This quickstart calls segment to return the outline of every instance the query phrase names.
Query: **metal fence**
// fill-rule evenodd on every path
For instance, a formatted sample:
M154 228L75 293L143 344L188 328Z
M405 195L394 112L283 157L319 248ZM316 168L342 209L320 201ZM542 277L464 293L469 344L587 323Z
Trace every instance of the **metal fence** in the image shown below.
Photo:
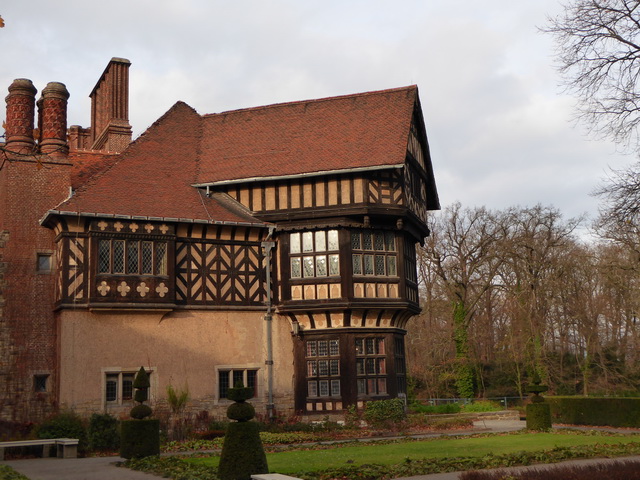
M440 405L457 403L463 405L469 404L478 401L492 401L500 404L507 408L514 408L523 405L524 399L519 397L491 397L489 398L418 398L417 400L422 404L435 406Z

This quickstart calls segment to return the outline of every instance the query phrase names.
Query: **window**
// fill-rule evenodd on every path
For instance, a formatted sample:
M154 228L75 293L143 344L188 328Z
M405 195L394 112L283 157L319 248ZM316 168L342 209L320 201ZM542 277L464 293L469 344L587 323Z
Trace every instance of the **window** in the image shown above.
M395 367L397 382L397 387L398 393L407 393L406 376L406 366L404 348L404 339L401 337L396 337L394 341L395 343Z
M385 395L387 392L387 372L385 344L385 339L377 337L355 338L356 363L357 385L357 391L358 395Z
M389 231L352 231L351 236L351 240L353 271L353 275L378 276L397 276L397 254L395 234Z
M258 384L257 380L258 372L258 368L223 368L218 370L218 399L226 399L229 388L234 387L240 383L246 387L249 387L253 389L253 397L257 396L257 390Z
M51 272L52 268L52 253L37 253L37 263L36 267L37 271L43 273L47 273Z
M113 404L120 404L132 401L134 397L134 391L133 384L137 371L128 371L126 372L109 372L105 373L105 402ZM145 369L150 377L151 375L151 370Z
M300 232L290 234L290 246L291 278L305 278L335 276L340 275L339 260L339 252L338 230L327 230L329 231Z
M99 239L98 244L98 273L109 274L152 275L167 275L167 242L112 239Z
M48 382L49 374L35 374L34 377L34 391L37 393L46 393L48 390Z
M307 395L310 397L319 397L340 396L340 378L339 339L324 339L322 340L306 340L306 347L307 387Z

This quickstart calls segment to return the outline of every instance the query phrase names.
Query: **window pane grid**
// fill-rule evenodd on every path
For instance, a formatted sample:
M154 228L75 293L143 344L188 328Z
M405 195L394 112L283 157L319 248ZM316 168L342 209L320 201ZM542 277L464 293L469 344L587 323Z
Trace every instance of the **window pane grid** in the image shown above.
M98 250L99 250L98 257L98 273L110 273L111 269L111 248L109 240L100 240Z
M155 246L155 275L167 275L167 243L157 243Z
M367 395L383 395L387 393L387 368L385 344L385 339L380 337L355 338L356 367L357 383L357 393L362 396Z
M352 265L354 275L379 276L397 276L397 258L395 236L394 232L382 231L351 231Z
M331 357L339 357L340 350L338 339L307 340L305 351L307 359L306 371L307 379L307 393L308 397L321 397L340 396L340 359Z
M151 242L141 242L141 274L151 274L153 273L152 269L153 265L152 244Z
M127 241L127 273L132 274L139 274L139 246L137 241Z
M337 230L332 230L328 231L321 231L297 233L290 234L290 243L289 247L291 268L290 273L291 278L307 278L333 276L337 276L340 274L339 263L339 254L327 254L327 252L337 251L339 247Z
M168 275L168 263L167 259L168 247L166 242L155 243L150 241L124 240L116 239L110 240L100 239L97 246L97 273L102 274L121 274Z
M124 273L124 248L125 244L124 240L113 240L113 273Z

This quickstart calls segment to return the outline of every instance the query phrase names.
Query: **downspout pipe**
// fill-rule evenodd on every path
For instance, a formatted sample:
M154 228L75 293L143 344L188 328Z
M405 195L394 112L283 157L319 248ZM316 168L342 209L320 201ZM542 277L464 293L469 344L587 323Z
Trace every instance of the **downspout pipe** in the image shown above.
M264 318L266 322L266 336L267 358L265 362L267 369L267 392L268 396L267 409L268 419L272 421L275 417L275 410L273 396L273 367L274 363L273 358L272 320L272 284L271 271L272 251L276 243L271 240L274 228L270 226L267 241L263 241L261 245L264 250L266 265L266 294L267 298L266 303L267 310Z

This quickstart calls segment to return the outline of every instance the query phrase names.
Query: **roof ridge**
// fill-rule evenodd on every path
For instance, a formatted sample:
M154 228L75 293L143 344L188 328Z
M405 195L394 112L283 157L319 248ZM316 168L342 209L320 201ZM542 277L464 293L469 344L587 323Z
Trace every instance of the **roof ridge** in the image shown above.
M288 102L283 102L259 106L242 108L214 113L204 114L202 116L203 118L219 116L243 112L248 112L280 107L312 103L319 103L352 98L378 95L403 91L417 90L417 84L407 85L409 86L400 87L349 94L331 96L314 99L301 100Z

